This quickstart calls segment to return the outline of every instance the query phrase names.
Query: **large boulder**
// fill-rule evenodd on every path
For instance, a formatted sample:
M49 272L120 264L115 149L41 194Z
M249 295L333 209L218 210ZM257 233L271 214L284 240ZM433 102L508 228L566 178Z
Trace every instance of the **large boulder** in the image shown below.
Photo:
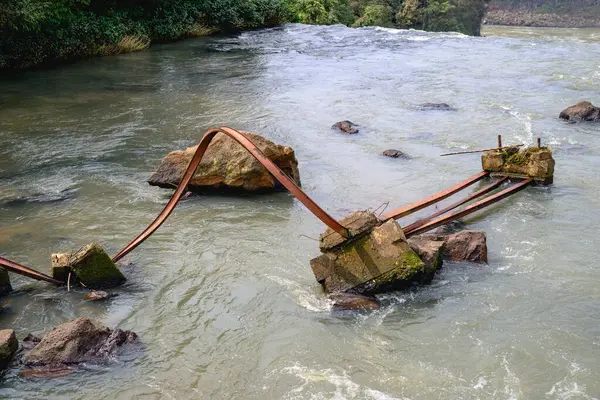
M236 192L270 192L284 190L283 186L240 144L225 134L218 133L209 145L188 186L188 190L192 192L209 192L213 191ZM192 158L198 146L194 146L184 150L174 151L168 154L148 180L148 184L165 188L175 188L180 182L188 165ZM298 169L298 164L294 151L291 147L278 145L257 134L246 132L241 132L252 142L274 163L300 187L300 177Z
M5 369L9 365L18 349L18 342L15 335L14 331L11 329L0 330L0 370Z
M12 288L9 275L7 270L0 268L0 296L6 295L7 294L12 291Z
M576 122L583 121L590 121L595 122L600 121L600 108L595 106L589 101L583 101L576 104L565 109L560 113L559 117L568 121Z
M127 280L124 276L101 246L95 243L91 243L74 254L64 253L52 254L52 277L67 283L69 274L71 272L71 283L76 284L81 283L86 287L90 289L99 289L117 286Z
M133 343L137 341L137 335L132 332L118 329L112 330L106 327L96 325L87 318L81 317L58 326L44 336L40 342L29 352L23 358L23 364L31 366L58 367L85 362L95 362L104 360L116 354L118 349L126 343Z
M419 257L410 247L402 230L396 221L392 220L381 223L373 213L362 211L350 215L340 222L349 229L352 234L352 239L345 240L338 234L329 230L321 236L321 247L322 255L311 260L311 266L316 279L328 293L337 293L341 292L368 295L405 288L416 282L420 282L427 276L428 272L423 262Z

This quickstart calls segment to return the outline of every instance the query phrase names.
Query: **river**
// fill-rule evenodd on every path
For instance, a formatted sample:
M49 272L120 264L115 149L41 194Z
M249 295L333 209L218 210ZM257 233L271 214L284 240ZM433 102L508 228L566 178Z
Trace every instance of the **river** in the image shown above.
M596 261L600 218L600 137L597 124L566 124L557 118L563 108L585 98L600 103L599 31L485 27L483 37L386 29L289 25L281 28L153 46L149 51L87 60L51 70L28 72L0 82L0 255L48 273L51 253L74 249L96 240L114 254L145 227L163 207L172 192L147 185L148 176L167 152L195 144L207 128L224 124L258 133L296 149L304 190L335 217L388 202L388 210L428 196L481 170L479 154L439 158L442 152L493 147L500 133L504 142L533 144L538 136L553 149L557 165L554 186L532 187L464 221L471 227L488 233L489 266L447 263L430 286L382 296L383 309L367 314L335 315L314 277L308 261L319 253L316 239L325 226L287 193L250 197L200 196L184 199L167 222L128 258L127 284L113 291L119 295L102 304L85 302L82 290L66 290L12 276L16 293L5 300L0 326L14 328L21 339L29 332L40 335L58 324L81 315L140 334L144 347L106 364L88 366L69 376L53 379L22 378L11 370L0 384L1 398L156 399L589 399L600 396L600 271ZM358 135L344 136L329 127L344 118L364 126ZM418 111L414 106L427 102L447 102L458 112ZM412 160L389 159L379 154L390 147L411 154Z

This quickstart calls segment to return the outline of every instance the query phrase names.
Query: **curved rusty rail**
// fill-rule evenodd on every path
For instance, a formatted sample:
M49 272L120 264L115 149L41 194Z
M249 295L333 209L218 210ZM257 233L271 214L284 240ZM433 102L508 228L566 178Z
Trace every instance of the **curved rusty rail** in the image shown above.
M33 279L45 281L57 285L63 285L64 283L53 278L47 275L27 267L11 261L0 256L0 266L4 268L8 271L22 275Z
M113 261L117 261L137 247L153 233L166 220L178 203L213 138L219 133L225 134L239 143L255 158L290 192L312 212L316 216L329 227L347 239L350 235L347 229L328 214L307 195L275 164L251 141L238 131L228 127L219 127L207 131L200 142L181 180L174 193L165 207L153 222L137 237L113 257Z

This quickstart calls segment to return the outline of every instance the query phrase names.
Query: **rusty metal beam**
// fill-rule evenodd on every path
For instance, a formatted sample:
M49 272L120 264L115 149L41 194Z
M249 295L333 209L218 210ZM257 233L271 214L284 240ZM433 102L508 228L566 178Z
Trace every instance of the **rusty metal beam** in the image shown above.
M10 272L25 276L34 279L44 281L58 285L62 285L65 283L51 277L47 275L27 267L11 261L0 256L0 266Z
M404 227L403 230L409 232L425 224L433 219L450 211L462 205L483 195L488 193L493 190L499 186L509 178L507 177L502 177L491 184L448 206L441 210L440 210L429 216L421 219L408 226Z
M329 227L344 237L350 237L349 231L327 213L320 207L305 193L275 164L255 145L239 131L228 127L221 127L207 130L200 142L177 188L165 207L154 221L139 235L116 255L113 257L113 261L117 261L141 244L145 240L166 220L178 203L213 138L219 133L225 134L240 144L255 158L291 193L317 217Z
M490 172L483 171L445 190L435 194L427 198L410 204L387 213L383 215L382 220L387 220L391 218L398 219L436 203L450 196L467 187L488 176Z
M463 217L499 201L526 188L534 179L526 179L504 190L472 204L464 209L445 216L440 217L431 221L411 231L404 231L407 238L430 230L456 219Z

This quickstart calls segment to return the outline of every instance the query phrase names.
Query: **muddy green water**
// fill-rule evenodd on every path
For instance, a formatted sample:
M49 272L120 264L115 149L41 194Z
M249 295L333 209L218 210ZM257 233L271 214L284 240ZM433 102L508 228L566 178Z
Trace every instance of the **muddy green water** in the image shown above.
M107 325L136 331L145 347L103 365L88 365L74 375L49 380L20 377L11 369L0 384L0 398L163 399L585 399L600 397L600 271L597 260L600 213L600 125L562 123L557 117L562 108L584 99L600 103L599 31L486 27L483 38L396 30L292 25L281 28L156 46L146 52L83 61L53 70L31 72L0 81L0 255L47 272L50 254L99 241L113 254L139 233L163 207L171 192L144 183L165 153L194 144L206 129L221 124L258 132L297 151L304 189L337 218L357 209L400 206L436 192L480 170L479 154L439 158L444 151L492 147L501 133L505 143L534 143L537 136L555 149L556 183L549 188L533 187L465 221L470 228L487 231L490 265L447 264L431 285L413 291L382 296L383 310L365 315L334 315L310 269L309 259L318 254L318 244L302 235L316 238L325 227L288 194L248 197L195 197L184 200L160 230L128 257L132 265L123 270L129 281L107 303L86 303L81 294L12 276L17 293L3 300L0 328L14 328L21 339L29 332L40 335L55 325L78 316L90 316ZM330 130L331 123L347 118L365 127L357 136L344 136ZM426 102L448 102L458 112L422 112L413 106ZM379 154L392 147L414 156L410 161L385 158Z

